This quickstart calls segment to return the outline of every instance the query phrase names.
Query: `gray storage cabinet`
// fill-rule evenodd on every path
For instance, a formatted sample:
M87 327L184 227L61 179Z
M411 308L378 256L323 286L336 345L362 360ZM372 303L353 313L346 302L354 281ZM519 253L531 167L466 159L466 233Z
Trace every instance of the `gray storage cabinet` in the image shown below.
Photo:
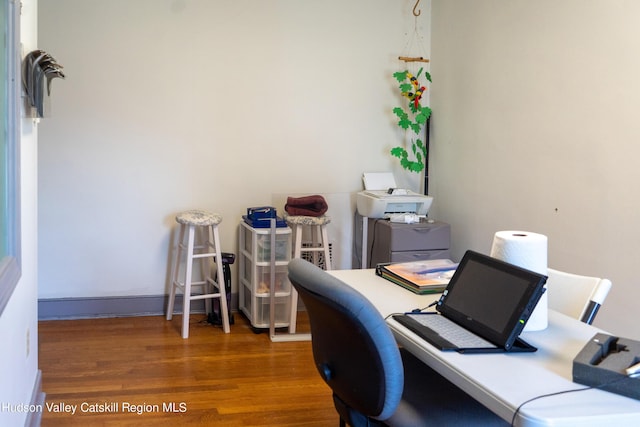
M367 247L368 253L368 268L374 268L378 263L399 262L405 262L419 260L450 258L450 225L441 221L415 223L411 224L395 223L382 219L368 219Z

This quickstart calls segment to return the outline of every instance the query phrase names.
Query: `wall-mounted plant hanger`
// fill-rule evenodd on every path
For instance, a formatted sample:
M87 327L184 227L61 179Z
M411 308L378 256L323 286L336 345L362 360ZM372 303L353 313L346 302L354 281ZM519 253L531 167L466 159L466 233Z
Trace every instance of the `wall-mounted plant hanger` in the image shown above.
M65 74L62 72L63 66L58 63L51 55L44 51L40 50L34 50L25 56L22 65L22 81L27 100L27 107L31 109L35 116L41 118L45 116L45 106L51 94L51 83L54 78L65 78Z
M399 56L398 59L405 62L419 62L428 63L430 59L426 59L422 57L415 57Z
M404 70L394 73L393 77L398 81L401 95L408 100L406 108L397 107L392 110L398 120L397 125L405 131L405 139L404 143L391 149L390 154L398 158L402 167L408 171L418 173L424 172L424 194L428 194L428 161L429 139L429 121L431 114L431 108L422 104L423 96L427 89L426 85L421 84L419 80L423 78L431 82L430 73L419 63L429 63L429 59L419 55L412 55L405 53L397 58L404 63ZM422 11L417 10L420 0L417 1L413 9L415 20L414 31L405 48L405 52L412 51L414 41L419 45L418 49L425 50L421 43L421 37L418 31L418 17ZM420 135L425 131L424 142ZM421 67L417 71L411 67L417 68Z
M408 56L399 56L398 59L405 62L419 62L428 63L430 59L427 59L421 56L414 57ZM417 8L421 0L417 0L412 12L414 16L416 19L416 24L414 29L414 33L413 37L415 37L417 32L417 17L421 15L421 10L417 10Z

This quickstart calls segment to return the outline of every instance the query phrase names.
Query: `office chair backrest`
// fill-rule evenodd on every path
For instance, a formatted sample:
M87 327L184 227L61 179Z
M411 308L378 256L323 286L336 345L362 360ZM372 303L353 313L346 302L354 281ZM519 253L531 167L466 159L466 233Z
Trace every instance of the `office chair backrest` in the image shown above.
M600 307L604 302L611 288L612 284L610 280L587 276L582 276L556 270L549 268L547 284L548 306L552 309L580 320L588 324L592 323Z
M289 278L303 300L310 319L313 355L319 373L332 390L337 411L343 420L351 425L354 418L368 417L383 420L391 416L395 411L402 397L404 378L402 361L395 339L377 309L360 293L309 262L295 258L289 264Z

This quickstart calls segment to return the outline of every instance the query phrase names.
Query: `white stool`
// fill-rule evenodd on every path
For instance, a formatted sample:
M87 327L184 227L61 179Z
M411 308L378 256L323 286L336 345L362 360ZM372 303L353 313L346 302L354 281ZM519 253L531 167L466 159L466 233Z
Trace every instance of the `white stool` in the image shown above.
M183 291L182 338L188 338L189 332L189 326L190 304L192 300L205 299L206 311L210 311L212 298L220 298L220 313L225 334L230 332L223 268L222 253L218 231L218 224L223 220L219 214L198 210L189 210L176 215L176 220L180 225L179 237L177 243L175 262L172 266L171 287L167 311L167 321L172 319L177 287ZM201 262L201 281L193 281L193 263L198 258ZM186 250L186 260L184 270L184 281L180 280L181 262L184 254ZM214 261L217 266L217 282L210 276ZM202 287L202 294L192 294L192 286ZM212 292L216 287L218 292Z
M311 253L311 262L317 265L324 266L324 270L331 270L331 264L329 243L326 226L330 223L331 217L324 215L318 217L308 216L291 216L284 212L284 218L286 222L292 229L294 242L293 249L293 258L301 258L303 253ZM291 290L291 306L289 331L294 334L296 329L298 294L292 285ZM312 240L310 246L303 247L302 242L302 236L305 228L310 231ZM318 256L321 252L324 255L321 263Z

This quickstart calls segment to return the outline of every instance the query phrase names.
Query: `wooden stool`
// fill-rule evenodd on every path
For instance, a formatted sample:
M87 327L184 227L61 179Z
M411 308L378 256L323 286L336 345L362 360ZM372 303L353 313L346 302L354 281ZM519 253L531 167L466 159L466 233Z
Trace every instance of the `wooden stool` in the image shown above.
M327 270L331 270L331 263L329 243L326 226L330 223L331 217L324 215L318 217L308 216L291 216L284 212L284 219L288 225L292 228L294 242L293 249L293 258L307 258L302 256L303 253L311 253L309 261ZM289 332L295 333L296 328L298 293L292 285L291 290L291 308ZM302 236L305 229L310 231L312 240L310 246L303 247L302 242ZM321 253L324 255L321 261L318 255Z
M218 230L218 224L222 221L222 217L218 214L200 210L191 210L177 214L176 219L180 228L175 257L175 262L172 266L171 287L167 311L167 321L172 319L177 288L183 290L182 330L182 338L188 338L189 332L189 326L190 304L192 300L205 299L206 310L210 311L211 299L219 298L223 329L226 334L230 332L227 302L223 272L223 259ZM196 259L200 259L201 281L193 281L193 264ZM210 275L214 262L217 266L217 281ZM183 281L180 276L182 259L184 255L186 253ZM200 287L203 292L199 294L192 294L192 286ZM216 288L219 292L211 292Z

